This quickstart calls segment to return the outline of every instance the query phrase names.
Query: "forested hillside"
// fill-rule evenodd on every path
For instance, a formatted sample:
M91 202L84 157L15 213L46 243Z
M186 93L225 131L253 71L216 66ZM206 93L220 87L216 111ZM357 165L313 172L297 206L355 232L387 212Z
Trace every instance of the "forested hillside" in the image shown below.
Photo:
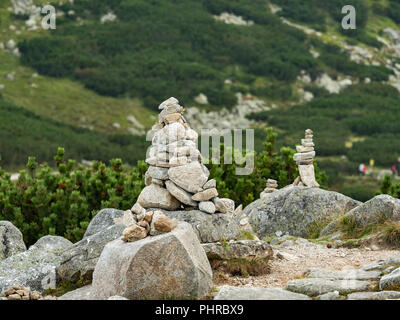
M256 127L256 150L263 151L267 127L272 126L278 133L278 146L295 146L307 127L314 129L317 155L322 168L328 172L330 185L338 184L337 174L356 174L358 165L373 159L380 170L390 168L400 153L398 142L400 135L399 110L400 71L399 26L400 0L333 0L329 1L309 0L215 0L101 0L50 1L57 9L57 30L29 29L26 15L14 13L12 5L20 0L5 0L0 3L0 42L5 50L0 50L0 92L3 97L1 104L4 123L0 128L0 153L5 167L18 168L25 165L28 155L36 156L39 161L50 161L58 145L66 148L71 158L107 160L118 156L131 166L144 157L145 133L156 120L155 110L160 102L171 96L176 96L186 108L194 111L188 113L188 121L197 131L201 126L201 122L196 126L194 114L201 118L201 112L209 112L212 126L229 123L231 130L244 123L244 127ZM357 30L344 30L341 25L343 5L353 5L357 13ZM254 112L238 99L238 93L248 101L261 101L265 104ZM9 40L15 41L20 55L13 54L7 47ZM28 133L21 119L29 119L32 130ZM226 107L233 116L225 123ZM197 98L201 92L207 99L201 103ZM35 5L41 6L46 1L34 0Z
M363 79L367 77L377 81L386 80L390 71L383 67L358 65L353 62L334 45L326 46L319 40L308 37L303 32L286 25L275 15L271 13L265 0L208 1L188 0L183 1L105 0L99 5L90 0L78 0L59 7L64 11L74 10L83 21L77 25L75 17L66 16L60 19L57 31L50 36L35 38L20 45L23 63L37 69L40 73L56 77L67 77L83 82L85 86L103 95L118 96L128 95L141 97L149 108L156 108L158 102L172 96L179 96L184 103L193 102L193 98L201 92L207 95L210 105L230 107L236 103L234 94L238 91L247 91L261 97L273 96L274 89L290 98L290 92L285 92L283 88L294 82L302 69L315 77L325 70L334 76L341 72ZM247 27L231 25L213 19L213 15L218 15L223 12L231 12L255 23ZM102 24L99 18L110 10L118 17L118 21ZM312 46L322 50L322 56L318 59L312 56L308 49ZM326 9L334 11L344 1L333 1ZM233 80L234 86L225 86L224 79ZM365 25L367 18L361 15L360 24ZM287 7L298 7L290 3Z
M142 137L117 134L112 135L108 135L98 132L94 132L83 128L79 128L36 115L33 113L6 102L0 97L0 126L1 146L0 150L1 156L1 166L12 168L27 161L27 155L34 155L39 162L48 162L54 167L55 163L53 158L59 146L64 146L67 150L66 156L80 161L84 159L88 160L97 159L101 161L106 162L113 158L122 158L129 163L134 164L139 160L142 160L145 153L147 143Z

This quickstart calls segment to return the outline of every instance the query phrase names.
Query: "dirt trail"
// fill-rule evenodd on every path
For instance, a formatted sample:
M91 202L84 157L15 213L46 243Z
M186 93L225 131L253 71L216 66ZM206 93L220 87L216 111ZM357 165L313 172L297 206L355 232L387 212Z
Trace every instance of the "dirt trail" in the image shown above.
M380 260L400 255L400 250L380 250L374 251L366 249L328 248L326 246L309 243L305 245L296 245L284 248L279 246L277 247L273 246L274 252L274 259L270 261L271 273L267 275L252 277L230 277L224 284L242 287L284 287L287 282L300 277L310 268L317 268L334 270L353 269L358 269L364 266Z

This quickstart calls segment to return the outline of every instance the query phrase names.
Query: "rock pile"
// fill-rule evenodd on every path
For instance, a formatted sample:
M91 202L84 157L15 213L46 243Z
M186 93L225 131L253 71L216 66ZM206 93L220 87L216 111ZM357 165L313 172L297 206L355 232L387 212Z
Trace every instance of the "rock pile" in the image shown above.
M301 140L301 146L296 146L297 153L294 154L293 158L298 166L300 176L295 180L294 185L304 186L311 187L319 187L319 185L315 179L315 174L314 170L313 161L315 157L314 145L313 140L313 131L308 128L305 132L305 138Z
M266 187L262 193L261 191L260 198L262 199L266 197L267 195L268 194L277 191L278 184L276 180L270 179L268 179L266 183Z
M0 294L0 300L37 300L42 299L42 295L37 291L31 291L29 287L27 287L15 285L11 288L7 290Z
M210 171L202 164L202 157L197 147L198 134L190 128L182 114L184 109L175 98L171 97L159 106L161 111L158 123L152 127L152 145L148 152L147 162L150 166L145 175L146 186L138 197L138 204L147 209L154 208L173 210L180 208L188 210L198 208L205 213L212 214L217 212L224 213L234 212L234 201L226 198L222 199L218 198L215 179L208 180Z
M137 203L133 206L132 210L125 211L123 219L125 224L129 226L123 231L122 240L126 242L133 242L144 238L149 235L155 236L164 233L170 232L175 229L178 224L177 219L171 219L165 215L162 211L147 211Z

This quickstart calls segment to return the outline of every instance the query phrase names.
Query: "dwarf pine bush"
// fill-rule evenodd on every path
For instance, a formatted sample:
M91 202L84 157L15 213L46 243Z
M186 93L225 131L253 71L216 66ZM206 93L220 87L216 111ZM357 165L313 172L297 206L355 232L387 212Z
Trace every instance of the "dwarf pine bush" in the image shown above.
M46 235L60 235L74 242L79 241L82 237L90 221L101 208L114 208L124 210L131 208L136 201L141 191L145 187L144 176L148 166L144 161L138 161L137 166L127 169L123 166L121 159L112 159L109 165L99 162L94 162L91 168L87 168L73 160L64 160L64 148L59 148L55 157L56 169L52 168L46 164L40 166L34 157L29 157L25 170L21 170L17 181L11 181L11 175L0 168L0 220L9 220L23 233L25 242L29 245L34 243L39 238ZM293 160L294 149L283 147L278 153L275 149L276 134L269 128L264 150L255 155L255 164L253 172L249 175L241 176L236 175L237 164L224 164L223 157L219 164L212 164L207 165L210 170L210 178L216 179L220 197L228 197L235 201L236 206L241 204L246 205L259 198L259 194L265 187L265 183L268 178L278 179L279 187L283 187L293 182L298 173L297 168ZM321 186L326 186L327 179L325 173L316 168L316 177Z
M137 166L127 171L122 169L122 161L118 159L111 160L109 167L100 162L95 162L91 168L87 168L73 160L64 161L64 149L59 147L55 160L57 164L57 171L46 165L39 166L34 157L29 158L25 170L21 170L17 181L11 181L11 175L0 169L0 220L9 220L23 232L25 242L29 245L33 243L39 238L46 235L60 235L74 242L81 239L91 219L100 209L108 207L123 209L130 208L144 186L144 174L148 166L142 161L138 162Z

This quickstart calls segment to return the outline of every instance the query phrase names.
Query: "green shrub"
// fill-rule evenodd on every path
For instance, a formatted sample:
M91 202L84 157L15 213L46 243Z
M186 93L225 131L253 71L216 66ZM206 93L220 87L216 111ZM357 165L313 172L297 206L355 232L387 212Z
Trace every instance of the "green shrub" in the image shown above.
M148 166L142 161L138 161L137 166L128 170L123 168L121 159L112 159L109 165L96 161L91 168L87 168L73 160L65 160L65 153L63 148L59 148L57 154L54 158L57 169L55 170L46 164L39 165L34 157L29 157L25 170L21 170L19 178L16 182L11 181L11 175L0 168L0 220L8 220L21 230L28 245L32 244L39 238L47 234L63 236L72 241L77 241L81 239L90 221L100 209L110 207L124 210L128 209L133 205L144 186L144 175ZM260 193L265 187L266 179L271 178L277 179L281 188L290 184L298 174L296 166L292 159L294 150L287 148L281 148L280 153L275 151L276 134L269 128L264 150L255 155L255 167L252 173L246 176L240 176L236 175L237 164L223 164L223 150L221 164L208 164L210 176L216 180L220 197L228 197L234 200L237 205L241 204L246 205L258 198ZM326 186L326 175L316 167L316 178L322 186Z
M99 209L110 207L121 209L126 209L130 208L144 186L144 174L148 166L140 160L137 166L127 172L123 172L121 159L112 159L110 167L100 162L95 162L92 168L86 168L81 165L77 165L74 160L64 160L64 149L59 148L55 160L57 164L57 171L53 171L48 165L42 165L38 170L38 164L33 156L29 158L26 171L21 169L19 179L15 182L10 181L10 174L0 170L0 220L9 220L23 232L25 242L29 245L33 244L37 239L45 235L61 235L74 242L81 239L90 221Z
M368 187L361 184L355 184L357 185L345 186L341 188L340 188L339 192L349 197L362 202L365 202L373 198L376 194L376 190Z

